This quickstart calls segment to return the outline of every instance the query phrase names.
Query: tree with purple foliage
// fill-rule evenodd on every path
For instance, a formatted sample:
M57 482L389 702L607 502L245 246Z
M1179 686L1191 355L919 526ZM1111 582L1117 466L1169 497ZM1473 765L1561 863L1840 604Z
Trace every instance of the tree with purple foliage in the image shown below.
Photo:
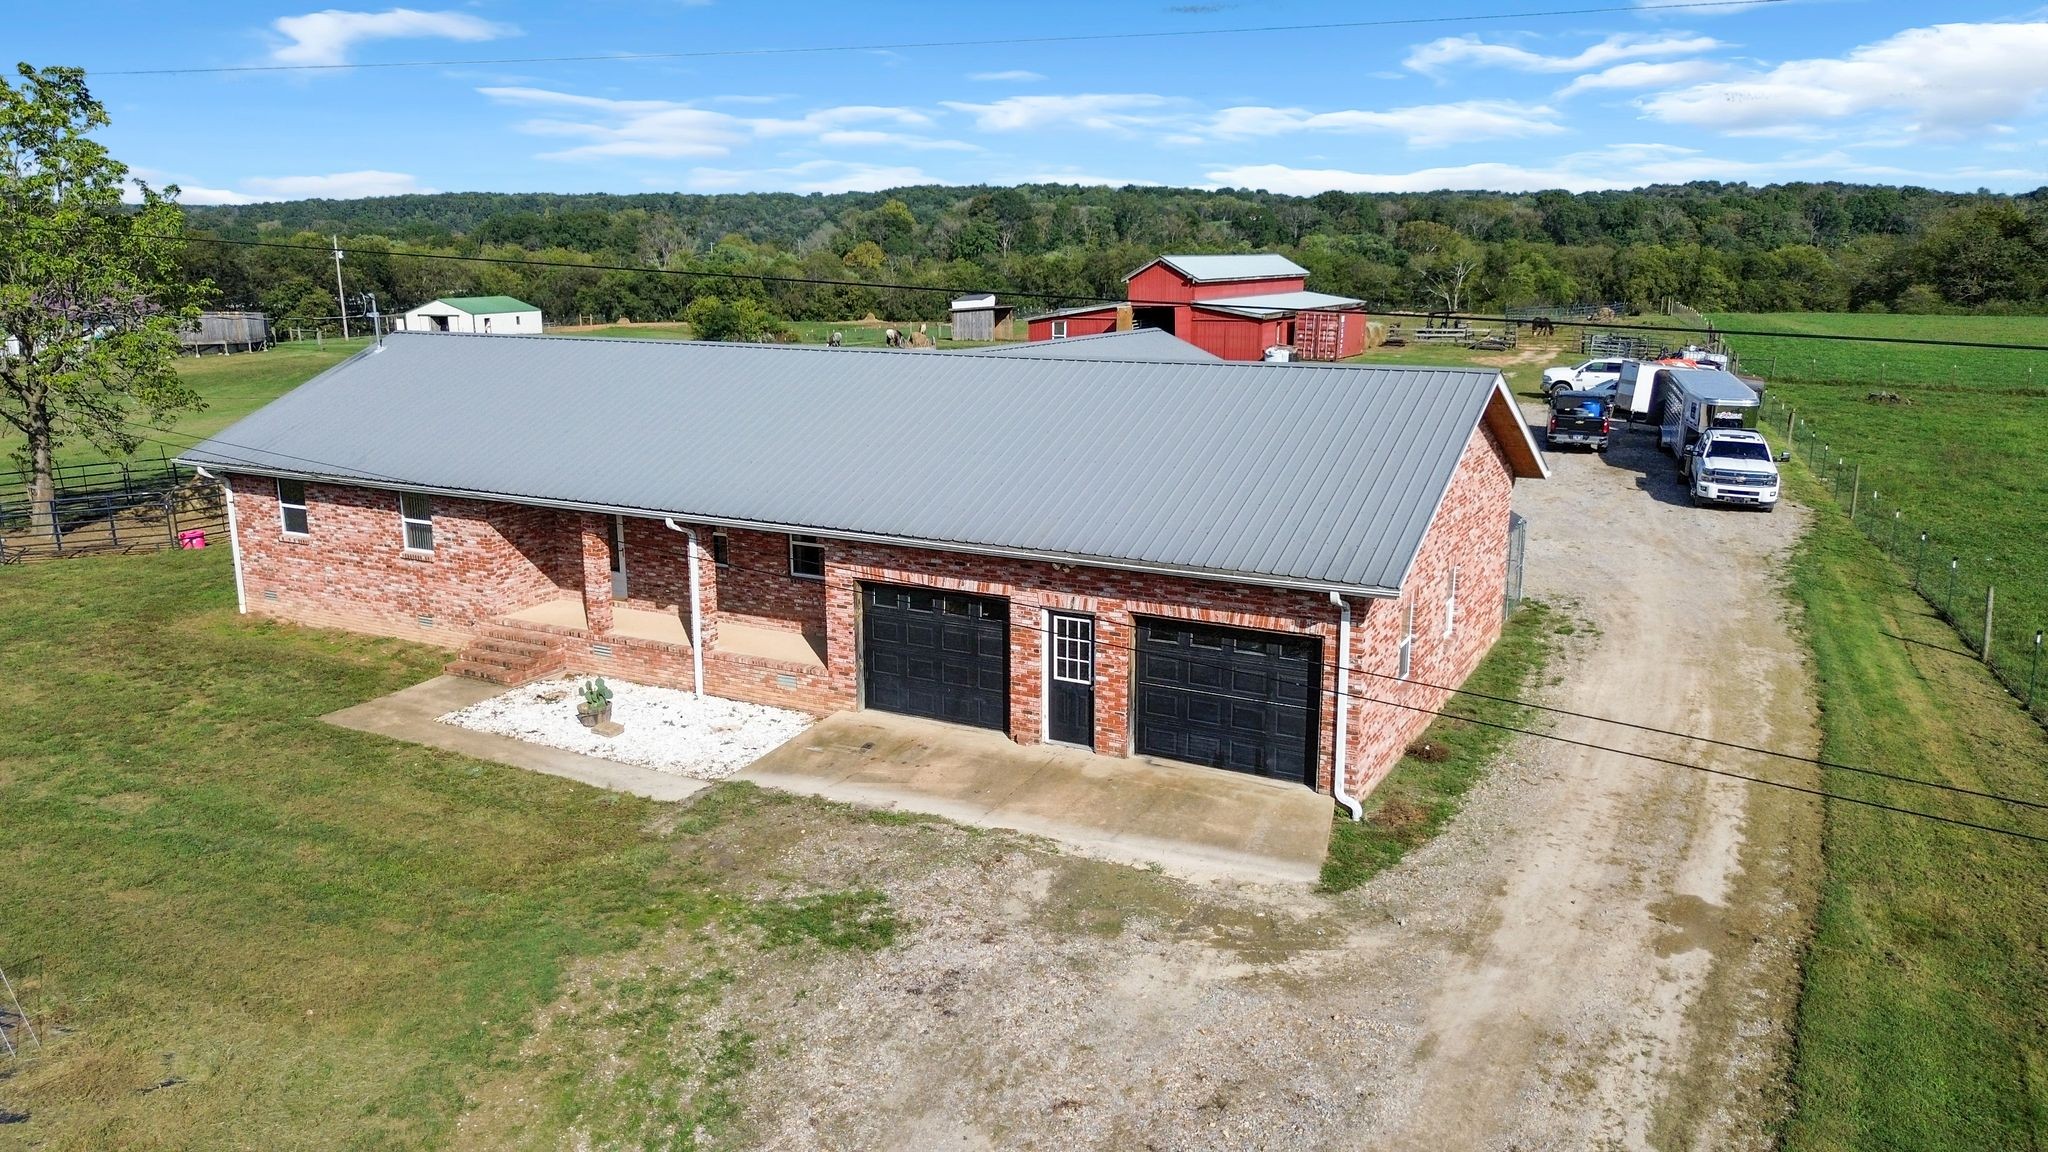
M0 418L26 437L22 462L31 474L29 495L34 528L46 531L53 515L55 452L61 444L78 439L112 455L133 452L150 427L201 404L174 370L181 329L197 322L197 301L207 286L184 281L177 260L184 221L174 185L158 191L137 180L90 135L109 122L105 109L89 92L81 68L19 66L19 85L0 79L0 338ZM132 187L139 203L124 203L123 193Z

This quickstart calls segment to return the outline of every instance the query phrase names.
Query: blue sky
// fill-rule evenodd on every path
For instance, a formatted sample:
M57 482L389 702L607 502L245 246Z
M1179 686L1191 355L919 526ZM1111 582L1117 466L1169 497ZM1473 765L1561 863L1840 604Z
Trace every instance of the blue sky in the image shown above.
M84 65L115 120L105 140L146 179L179 183L189 204L437 191L834 191L926 183L1088 182L1260 187L1276 191L1597 188L1700 179L1763 182L1828 179L2022 191L2048 184L2048 11L1980 3L1805 0L1658 12L1641 7L1611 14L1057 44L1015 43L1017 37L1473 15L1588 6L1590 0L1438 0L1433 4L1038 2L1023 5L750 3L739 0L591 0L571 5L505 1L323 9L283 1L174 6L135 2L43 5L8 29L11 59ZM1005 39L997 45L656 60L478 64L115 76L124 69L446 61L962 40Z

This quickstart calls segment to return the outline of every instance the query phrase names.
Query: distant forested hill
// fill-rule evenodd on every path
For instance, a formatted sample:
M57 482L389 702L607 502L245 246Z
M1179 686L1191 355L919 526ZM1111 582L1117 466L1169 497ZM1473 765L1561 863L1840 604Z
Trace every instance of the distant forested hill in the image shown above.
M1362 297L1378 306L1479 309L1617 299L1645 309L1672 297L1707 311L2034 311L2048 301L2048 189L2016 196L1828 183L1757 186L1703 182L1614 192L1359 194L1332 192L1304 198L1255 191L1041 185L1012 188L919 186L880 193L738 195L465 193L188 208L191 227L200 234L321 246L336 232L357 252L346 264L352 291L375 291L388 312L454 293L510 293L540 305L552 322L577 316L673 319L698 295L754 295L789 319L940 318L954 289L1045 294L1018 301L1028 312L1069 300L1121 296L1121 276L1161 252L1282 251L1312 270L1311 288ZM330 264L323 253L195 243L190 248L190 272L213 279L218 304L261 307L281 322L316 323L335 312ZM553 268L418 258L422 256L488 257L651 271ZM758 284L732 274L822 281L815 284ZM696 277L652 275L655 268L696 272Z

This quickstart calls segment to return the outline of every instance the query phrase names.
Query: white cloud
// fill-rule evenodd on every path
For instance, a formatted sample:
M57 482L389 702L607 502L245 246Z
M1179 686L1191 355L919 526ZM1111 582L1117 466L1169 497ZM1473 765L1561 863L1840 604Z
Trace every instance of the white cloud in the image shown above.
M216 189L197 186L187 187L181 185L179 201L184 204L197 205L232 205L253 203L259 200L256 196L224 189Z
M969 74L967 78L972 81L983 82L1037 82L1047 79L1044 75L1028 70L1015 69L1009 70L980 72Z
M928 150L975 150L971 144L904 132L888 132L875 127L910 128L928 127L933 123L926 113L899 107L856 105L819 109L795 118L745 117L666 100L620 100L528 87L485 87L477 90L497 103L549 112L515 125L529 135L560 137L579 142L570 147L540 154L545 159L580 161L614 156L662 159L721 157L749 143L765 140L803 140L829 147L868 147L880 145Z
M1705 60L1684 60L1667 62L1631 62L1579 76L1556 94L1560 100L1588 91L1647 88L1694 83L1724 73L1728 66L1717 62Z
M1382 111L1354 110L1312 113L1296 108L1249 106L1226 108L1215 114L1206 127L1208 134L1226 139L1265 138L1289 132L1384 132L1403 136L1414 147L1437 147L1460 142L1557 134L1566 130L1555 121L1556 111L1548 107L1497 100L1472 100L1455 103L1415 106Z
M346 63L352 48L366 40L434 38L476 43L519 34L515 27L456 12L430 12L401 8L375 13L332 9L295 16L279 17L271 26L286 41L272 51L272 59L280 64L333 65Z
M341 199L429 192L411 174L374 170L362 170L320 175L249 178L242 185L259 197L268 199L332 198Z
M1330 190L1361 192L1417 192L1443 190L1484 190L1506 192L1529 192L1558 188L1580 191L1639 187L1651 183L1676 183L1699 179L1741 180L1766 177L1766 165L1712 158L1691 149L1659 144L1624 144L1560 157L1549 165L1527 166L1501 162L1482 162L1401 172L1372 173L1338 169L1305 169L1276 164L1242 166L1209 171L1208 178L1219 186L1259 188L1274 192L1303 195Z
M1938 25L1912 29L1850 51L1845 57L1795 60L1752 75L1660 93L1645 100L1641 106L1651 118L1739 135L1809 135L1815 122L1837 120L1873 112L1899 112L1913 119L1906 127L1920 136L1953 136L2028 112L2048 85L2048 72L2040 62L2048 56L2048 22Z
M1089 94L1010 97L990 103L944 102L947 108L973 116L977 127L984 131L1011 132L1073 127L1126 132L1160 123L1165 118L1149 113L1176 103L1167 97L1153 94L1121 94Z
M1735 160L1668 144L1625 143L1563 156L1545 164L1529 166L1490 162L1398 172L1366 172L1338 169L1313 169L1274 164L1223 168L1206 173L1213 186L1262 188L1272 192L1306 195L1328 190L1399 193L1450 190L1529 192L1560 188L1575 191L1627 189L1700 180L1764 183L1793 180L1864 179L1966 189L1982 185L2032 189L2048 179L2041 169L1965 167L1943 172L1864 164L1840 151L1795 153L1764 160Z
M1611 35L1571 56L1545 55L1512 45L1485 42L1476 36L1445 37L1413 48L1404 62L1409 69L1433 75L1454 65L1492 67L1533 72L1580 72L1634 59L1697 55L1723 46L1713 37L1681 35L1649 36L1623 33Z
M781 191L804 192L878 191L911 185L933 183L932 179L917 167L887 166L826 160L813 160L783 168L749 169L693 168L689 174L689 186L698 191Z

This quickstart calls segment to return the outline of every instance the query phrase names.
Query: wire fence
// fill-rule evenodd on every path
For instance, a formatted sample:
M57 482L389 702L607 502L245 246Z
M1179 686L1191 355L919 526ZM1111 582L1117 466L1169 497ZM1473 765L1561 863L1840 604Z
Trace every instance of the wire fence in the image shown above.
M2041 589L2007 584L2001 601L1998 572L1992 570L1993 557L1974 562L1983 548L1951 530L1938 531L1909 517L1903 502L1910 491L1897 483L1887 490L1887 478L1879 467L1866 471L1864 463L1836 450L1824 429L1797 414L1797 409L1766 391L1759 410L1759 423L1786 444L1791 456L1831 493L1840 511L1892 561L1909 574L1915 591L2037 720L2048 722L2048 670L2043 670L2043 640L2048 627L2037 606L2047 600Z
M0 564L95 554L207 547L227 541L226 511L219 487L161 456L149 459L70 465L55 471L51 496L37 499L28 473L0 473Z

